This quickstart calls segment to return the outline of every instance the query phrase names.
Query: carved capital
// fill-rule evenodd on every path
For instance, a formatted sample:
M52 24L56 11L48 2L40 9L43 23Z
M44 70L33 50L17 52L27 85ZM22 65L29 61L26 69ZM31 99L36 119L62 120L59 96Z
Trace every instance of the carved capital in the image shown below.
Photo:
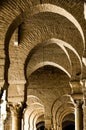
M75 106L75 107L80 109L81 108L82 110L83 100L77 99L79 100L74 100Z
M70 84L72 90L71 94L83 94L83 85L79 82L81 81L71 81Z
M81 81L71 81L70 84L72 91L71 89L71 93L72 97L80 99L84 98L83 97L83 85L79 82Z
M22 116L23 108L23 103L21 102L22 103L12 104L14 103L9 103L8 106L13 116Z

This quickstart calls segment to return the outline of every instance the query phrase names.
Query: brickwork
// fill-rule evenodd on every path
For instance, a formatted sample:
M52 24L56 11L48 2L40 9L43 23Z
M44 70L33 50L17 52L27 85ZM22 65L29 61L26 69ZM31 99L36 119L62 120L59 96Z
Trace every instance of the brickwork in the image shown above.
M44 116L46 121L45 123L47 129L55 124L56 122L52 120L53 116L51 112L52 106L58 98L57 106L58 104L59 114L57 113L55 118L61 118L60 122L65 115L65 113L69 115L73 111L74 107L72 103L68 103L72 100L71 99L67 100L63 95L71 95L71 88L68 81L72 80L76 82L76 79L80 84L80 80L84 77L86 80L86 68L82 61L83 52L86 50L85 42L86 38L86 22L84 18L84 0L25 0L0 0L0 90L4 87L7 91L6 96L6 100L14 103L23 102L27 103L28 112L30 116L26 118L30 120L28 126L28 128L36 130L37 119ZM79 94L79 86L77 86L77 90L75 85L75 90L73 94L78 91ZM32 108L33 112L31 109L32 104L36 104ZM76 97L81 98L78 93ZM55 104L55 111L57 111L57 107ZM61 109L59 109L59 105L62 105ZM61 123L58 129L61 129ZM80 90L82 90L82 86L81 84ZM35 98L31 98L32 95ZM35 107L38 109L35 111ZM68 110L66 107L67 104ZM59 113L63 113L62 115ZM9 120L6 121L10 122ZM85 108L84 111L85 114ZM85 128L85 122L84 125Z

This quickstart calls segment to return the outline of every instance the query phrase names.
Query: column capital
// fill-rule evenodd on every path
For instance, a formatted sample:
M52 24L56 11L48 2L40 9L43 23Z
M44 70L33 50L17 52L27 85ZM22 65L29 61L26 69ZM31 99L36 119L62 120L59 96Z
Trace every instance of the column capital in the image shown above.
M71 96L73 100L74 101L83 100L83 86L80 81L70 81L70 85L72 90L71 92Z
M21 102L17 103L13 103L9 102L8 104L8 108L9 108L13 116L20 116L18 117L22 116L23 109L24 107L23 108L23 103Z
M80 81L73 81L75 80L69 82L72 89L72 94L82 94L83 92L83 86Z
M76 108L82 108L83 102L83 100L79 99L78 100L74 100L74 101Z

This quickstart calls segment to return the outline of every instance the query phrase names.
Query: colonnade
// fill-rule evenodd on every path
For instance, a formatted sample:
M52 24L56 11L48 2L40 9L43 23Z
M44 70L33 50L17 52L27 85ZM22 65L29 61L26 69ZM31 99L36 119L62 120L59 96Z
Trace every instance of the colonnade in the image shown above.
M23 119L24 115L24 109L25 111L24 104L22 103L16 103L18 104L10 103L6 103L6 101L4 100L2 101L1 99L0 104L0 113L1 111L0 116L0 130L24 130L24 121L23 123L24 117ZM85 96L83 96L83 92L81 88L81 85L77 83L73 83L72 86L72 92L71 97L75 107L75 130L86 130L86 103ZM54 126L55 122L54 121L52 125L52 119L50 119L54 117L51 116L50 118L46 118L45 120L45 124L46 130L62 130L62 128L58 128L56 125L56 128L51 127ZM8 112L7 110L8 108L11 114L11 116L12 124L10 128L5 128L5 121L8 117L9 114L7 114ZM2 113L2 105L6 105L7 107L6 111L7 111L6 113ZM79 89L76 88L78 87Z
M23 125L25 124L21 124L24 122L22 122L23 118L23 109L21 108L23 108L21 104L18 104L14 106L13 106L11 103L9 107L11 114L12 124L10 128L11 129L7 128L10 130L25 130L23 128L25 127ZM86 126L85 120L86 118L86 106L83 106L83 102L80 100L76 100L75 103L75 130L85 130ZM46 119L45 121L45 125L47 130L56 130L53 128L51 126L51 119ZM1 120L0 121L0 128L1 126L0 130L6 130L4 126L4 119L0 117L0 119L3 119ZM84 116L84 123L83 121L83 114ZM61 127L60 130L62 129ZM84 127L83 125L84 124ZM57 127L56 129L57 130Z

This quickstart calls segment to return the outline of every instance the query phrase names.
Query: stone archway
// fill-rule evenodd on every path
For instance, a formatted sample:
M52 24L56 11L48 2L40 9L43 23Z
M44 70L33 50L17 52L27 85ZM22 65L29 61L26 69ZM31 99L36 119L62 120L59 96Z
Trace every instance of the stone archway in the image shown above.
M72 113L71 113L67 115L63 118L62 125L62 130L75 130L75 115Z

